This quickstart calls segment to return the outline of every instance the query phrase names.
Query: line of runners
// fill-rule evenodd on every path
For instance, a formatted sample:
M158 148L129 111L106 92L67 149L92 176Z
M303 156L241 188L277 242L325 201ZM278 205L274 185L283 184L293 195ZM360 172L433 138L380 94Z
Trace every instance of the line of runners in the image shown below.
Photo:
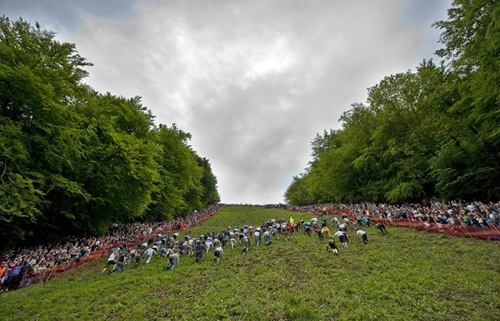
M226 230L219 232L209 232L198 237L192 237L187 233L181 237L178 233L174 233L170 236L160 234L137 246L129 249L124 246L116 247L111 253L103 270L109 273L125 271L125 266L133 264L138 265L142 263L149 264L154 256L166 259L166 270L174 270L179 264L180 256L195 257L195 263L202 263L204 255L208 253L213 249L213 262L218 264L225 249L229 246L234 250L240 243L243 252L249 252L252 239L256 247L262 244L271 245L272 241L282 237L285 241L289 241L292 234L300 232L310 237L315 234L321 242L328 238L328 244L326 249L338 255L340 251L335 241L337 237L341 246L347 248L349 242L348 229L355 231L365 245L369 243L367 233L360 226L370 227L370 220L358 222L343 215L341 220L334 216L328 225L326 218L322 216L313 218L309 221L302 220L297 222L291 217L287 220L283 218L270 220L262 222L261 226L255 227L244 224L240 227L237 223L233 227L229 226ZM387 228L381 223L377 223L376 228L383 235L387 234ZM334 234L329 226L336 229Z

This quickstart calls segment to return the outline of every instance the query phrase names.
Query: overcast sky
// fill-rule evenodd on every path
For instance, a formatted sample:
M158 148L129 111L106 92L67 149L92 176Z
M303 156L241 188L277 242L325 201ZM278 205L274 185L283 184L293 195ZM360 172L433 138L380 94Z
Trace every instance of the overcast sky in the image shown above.
M448 0L249 0L245 1L231 0L166 1L154 0L0 0L0 12L15 21L20 17L33 24L38 21L43 29L54 31L58 40L75 43L79 54L95 65L88 68L89 76L85 81L99 92L128 97L141 96L144 105L156 115L156 124L175 124L181 129L192 134L191 146L200 156L208 159L218 180L218 189L223 203L240 203L263 204L284 202L283 195L295 175L302 173L311 159L311 142L318 132L341 127L337 119L354 103L366 103L367 90L389 75L413 69L424 59L435 58L440 33L431 26L433 22L447 19Z

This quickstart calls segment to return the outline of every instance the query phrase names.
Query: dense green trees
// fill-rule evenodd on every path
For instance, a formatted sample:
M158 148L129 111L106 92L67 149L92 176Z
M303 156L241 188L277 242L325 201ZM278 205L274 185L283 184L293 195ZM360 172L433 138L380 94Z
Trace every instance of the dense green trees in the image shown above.
M190 135L173 126L155 125L152 113L142 105L139 96L130 99L99 93L81 82L87 74L84 68L91 64L79 56L73 44L56 42L54 33L34 27L22 20L13 22L3 16L0 20L0 237L4 246L29 237L49 239L70 233L102 233L114 222L169 219L220 201L215 179L208 161L198 156L188 144Z
M368 91L367 105L355 104L341 118L342 130L325 132L322 137L318 135L312 143L313 157L305 173L295 177L285 194L286 201L292 204L306 204L337 201L357 202L361 201L390 202L414 201L424 197L476 199L487 201L500 199L500 94L500 7L495 1L487 0L472 1L455 0L448 12L450 19L434 24L442 31L441 42L445 47L437 52L443 59L439 65L425 59L415 72L410 71L386 77Z

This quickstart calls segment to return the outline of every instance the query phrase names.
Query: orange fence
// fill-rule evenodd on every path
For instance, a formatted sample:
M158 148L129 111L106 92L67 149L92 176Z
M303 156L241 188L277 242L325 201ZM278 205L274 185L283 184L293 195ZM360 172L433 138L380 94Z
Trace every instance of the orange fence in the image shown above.
M164 234L181 231L185 229L184 225L181 225L179 230L171 227L161 228L157 228L150 234L144 234L131 241L119 241L112 245L92 252L84 256L73 261L65 262L44 270L37 272L32 276L25 275L19 286L24 287L34 284L43 283L47 281L51 278L69 270L80 266L89 262L95 261L108 254L112 249L122 245L124 245L128 247L136 245L146 241L150 238L158 235L159 234ZM217 213L217 211L201 218L190 226L193 226L198 224Z
M47 281L52 277L69 270L89 262L94 261L99 259L106 254L109 249L99 249L73 261L65 262L38 272L33 276L24 276L23 280L21 283L21 287L27 286L33 284L43 283Z
M449 235L461 237L476 238L488 240L500 240L500 230L490 223L488 227L480 227L434 223L430 223L409 219L411 218L401 219L389 219L373 216L369 216L371 222L382 223L387 226L414 228L419 230L434 233L444 233ZM340 214L346 214L349 216L354 216L353 212L346 211Z

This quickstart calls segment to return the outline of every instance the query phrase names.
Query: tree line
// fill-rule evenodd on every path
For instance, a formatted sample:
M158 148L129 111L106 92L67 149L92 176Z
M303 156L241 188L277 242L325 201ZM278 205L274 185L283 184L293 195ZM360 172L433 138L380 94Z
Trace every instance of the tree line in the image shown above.
M3 247L25 240L51 240L67 235L102 234L114 223L169 220L220 201L217 189L217 180L213 173L208 159L199 156L189 145L190 135L176 126L155 125L153 113L141 103L140 97L128 98L98 92L81 81L88 75L85 68L92 65L79 55L74 44L57 42L54 32L41 29L38 23L34 26L22 20L12 21L4 16L0 18L0 240Z
M364 201L398 203L436 197L446 200L453 199L496 201L500 200L500 75L500 7L495 0L454 0L448 11L448 20L436 22L433 26L441 31L440 41L444 47L436 52L441 61L437 64L430 60L423 60L416 70L390 75L368 90L367 104L356 103L340 117L342 127L337 130L331 130L316 135L312 142L312 158L304 172L294 177L284 196L289 204L302 205L332 202L359 202Z

